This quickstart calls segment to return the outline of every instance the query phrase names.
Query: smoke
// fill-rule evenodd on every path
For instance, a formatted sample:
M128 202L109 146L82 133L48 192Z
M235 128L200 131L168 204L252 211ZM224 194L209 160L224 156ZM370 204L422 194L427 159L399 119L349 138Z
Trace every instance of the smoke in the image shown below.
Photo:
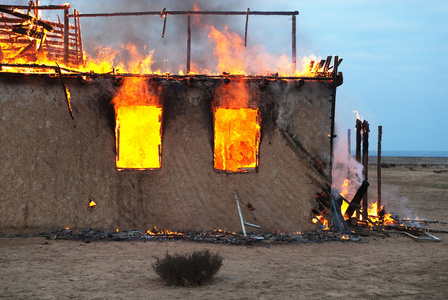
M356 193L360 186L363 180L363 165L355 160L348 151L348 134L340 131L337 127L337 137L335 140L333 168L332 179L333 177L333 186L338 192L338 194L342 192L347 200L350 201ZM346 183L349 186L344 187L344 180L350 180Z

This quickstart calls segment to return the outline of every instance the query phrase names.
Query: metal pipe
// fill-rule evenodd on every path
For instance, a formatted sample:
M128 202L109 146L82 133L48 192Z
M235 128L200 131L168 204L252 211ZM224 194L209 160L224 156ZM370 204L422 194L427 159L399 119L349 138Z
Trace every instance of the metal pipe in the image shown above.
M239 204L238 191L236 190L234 190L234 194L238 210L241 223L244 236L247 236L246 233L245 225L242 214L241 209Z

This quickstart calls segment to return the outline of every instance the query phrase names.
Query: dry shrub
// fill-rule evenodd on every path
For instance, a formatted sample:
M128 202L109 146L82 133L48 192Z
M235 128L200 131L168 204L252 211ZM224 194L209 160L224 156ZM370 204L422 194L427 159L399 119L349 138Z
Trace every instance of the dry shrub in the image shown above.
M201 285L211 280L214 275L217 274L222 264L223 258L217 253L213 254L207 249L196 251L189 254L176 254L170 255L168 252L163 258L155 257L156 261L152 266L155 272L169 285L188 286L196 286Z

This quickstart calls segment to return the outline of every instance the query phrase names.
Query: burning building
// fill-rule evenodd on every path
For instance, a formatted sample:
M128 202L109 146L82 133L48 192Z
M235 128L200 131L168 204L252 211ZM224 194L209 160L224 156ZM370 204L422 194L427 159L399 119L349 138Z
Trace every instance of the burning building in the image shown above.
M312 219L329 213L332 203L319 196L330 192L333 149L336 87L342 84L342 74L337 71L342 60L337 57L308 61L303 73L253 75L232 73L201 74L190 72L190 54L187 53L186 75L121 72L97 72L82 68L83 60L78 13L69 14L69 5L54 8L64 10L66 24L53 23L25 17L10 7L1 6L2 56L0 79L0 133L2 144L0 155L4 165L0 172L2 192L0 196L0 228L29 229L71 228L122 229L168 228L180 231L212 229L241 230L240 210L245 221L258 225L262 231L305 231L317 228ZM295 12L284 12L293 16L293 64L295 69ZM188 15L188 28L191 14L208 12L169 12L163 9L161 16L175 13ZM42 52L47 54L43 65L37 58ZM239 207L235 203L236 190L239 196ZM29 9L39 10L45 7L34 6ZM240 14L260 13L247 11Z

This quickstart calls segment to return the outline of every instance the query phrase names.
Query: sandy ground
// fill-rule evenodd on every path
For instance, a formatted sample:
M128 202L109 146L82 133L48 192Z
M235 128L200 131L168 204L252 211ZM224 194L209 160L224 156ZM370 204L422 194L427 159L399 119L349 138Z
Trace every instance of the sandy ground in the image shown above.
M265 244L254 246L236 246L175 241L167 242L136 241L126 242L111 242L101 241L86 243L78 241L52 240L36 237L9 237L4 234L0 236L0 299L319 299L448 299L448 233L434 233L443 241L420 243L400 233L390 233L390 237L377 234L364 238L364 242L329 242L318 244ZM448 167L416 167L383 168L383 201L393 210L429 220L448 221ZM205 248L220 253L224 259L223 266L211 284L193 288L166 286L150 268L155 256L161 256L168 252L184 253ZM373 165L370 171L370 200L375 198L375 170ZM438 229L448 231L448 226L438 224Z

